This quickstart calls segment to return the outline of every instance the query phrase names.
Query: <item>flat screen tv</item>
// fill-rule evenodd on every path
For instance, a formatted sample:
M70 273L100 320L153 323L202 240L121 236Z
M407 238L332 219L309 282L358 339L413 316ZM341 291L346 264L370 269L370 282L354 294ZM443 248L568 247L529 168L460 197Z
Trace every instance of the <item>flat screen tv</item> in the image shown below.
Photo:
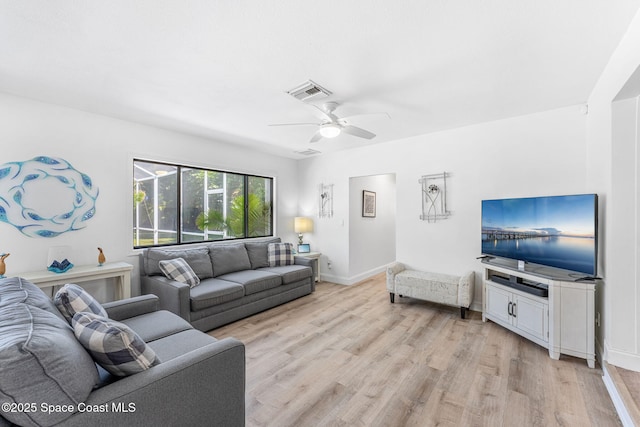
M506 258L554 267L595 276L597 268L597 195L593 194L503 199L482 201L482 255Z

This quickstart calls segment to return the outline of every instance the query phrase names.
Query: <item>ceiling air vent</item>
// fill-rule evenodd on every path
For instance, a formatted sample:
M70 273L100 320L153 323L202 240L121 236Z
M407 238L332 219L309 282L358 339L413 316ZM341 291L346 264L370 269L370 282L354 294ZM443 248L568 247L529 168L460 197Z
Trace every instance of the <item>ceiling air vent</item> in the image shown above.
M286 92L300 101L307 101L311 99L322 99L330 96L332 92L324 88L309 79L308 81Z
M295 153L307 156L309 156L317 154L321 154L321 152L313 149L306 149L308 150L300 151L296 151Z

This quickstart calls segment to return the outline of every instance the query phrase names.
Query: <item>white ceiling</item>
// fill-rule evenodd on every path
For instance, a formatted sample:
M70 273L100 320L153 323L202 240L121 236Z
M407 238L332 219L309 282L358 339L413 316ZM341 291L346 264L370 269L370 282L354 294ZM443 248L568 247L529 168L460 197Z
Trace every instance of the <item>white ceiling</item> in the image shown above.
M83 0L0 0L0 91L246 146L294 158L303 157L293 152L310 148L329 152L586 102L585 101L639 6L640 0L342 0L253 0ZM268 127L270 123L320 121L316 110L284 93L310 78L334 93L328 100L342 103L335 113L342 116L368 112L389 112L391 120L379 115L357 117L351 123L379 135L370 141L346 135L312 144L308 143L315 130L312 126Z

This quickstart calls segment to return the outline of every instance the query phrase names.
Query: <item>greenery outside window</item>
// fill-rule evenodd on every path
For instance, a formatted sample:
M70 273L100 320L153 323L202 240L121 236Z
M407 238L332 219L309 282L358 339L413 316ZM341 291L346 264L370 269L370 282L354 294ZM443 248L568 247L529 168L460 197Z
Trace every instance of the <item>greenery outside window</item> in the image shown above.
M137 248L216 240L273 236L273 178L264 177L140 160L134 159L133 198L134 202L133 247Z

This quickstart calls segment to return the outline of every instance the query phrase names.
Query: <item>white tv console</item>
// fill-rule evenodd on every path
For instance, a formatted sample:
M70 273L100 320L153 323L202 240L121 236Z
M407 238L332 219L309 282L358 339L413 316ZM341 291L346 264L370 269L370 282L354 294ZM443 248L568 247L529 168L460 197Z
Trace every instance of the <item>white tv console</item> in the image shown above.
M562 270L538 266L528 267L523 271L497 261L482 260L484 267L483 290L483 321L490 320L548 349L551 358L557 360L563 354L586 359L590 368L595 368L595 281L577 281ZM519 278L526 281L548 285L548 297L534 295L498 282L490 279L495 276Z

